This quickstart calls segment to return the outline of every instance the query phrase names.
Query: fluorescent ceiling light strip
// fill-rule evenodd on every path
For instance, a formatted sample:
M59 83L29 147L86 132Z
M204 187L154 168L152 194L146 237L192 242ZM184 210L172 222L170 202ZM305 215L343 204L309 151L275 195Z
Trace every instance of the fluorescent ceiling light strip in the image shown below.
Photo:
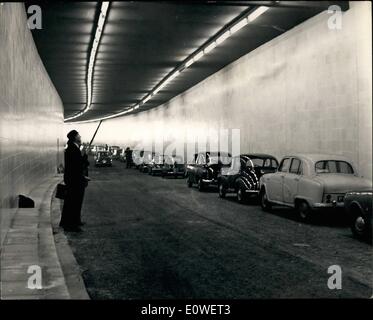
M151 99L151 95L149 95L141 102L144 104Z
M196 62L205 55L204 54L203 50L202 49L200 52L196 54L193 58L193 61Z
M270 8L265 6L261 6L248 15L247 20L248 18L248 22L252 22L253 21L258 17L268 10Z
M102 34L103 28L106 20L107 12L110 2L103 2L101 5L101 11L97 25L94 39L92 44L92 48L90 54L88 71L87 72L87 81L86 85L87 89L87 101L85 109L84 109L77 114L71 117L65 119L65 121L74 119L84 114L90 109L92 101L92 80L95 61L97 50Z
M202 51L206 54L213 50L216 46L216 42L214 41L206 47L206 48Z
M227 39L235 33L245 27L248 23L253 21L269 9L270 8L265 6L261 6L247 14L247 16L243 18L233 25L228 29L217 37L211 42L210 42L196 54L188 59L183 66L186 68L190 67L192 64L196 62L206 54L210 52L219 45L223 43ZM138 109L140 106L140 104L143 105L150 100L152 96L156 94L166 86L170 82L178 76L182 72L179 70L177 70L174 72L163 81L142 100L138 104L131 108L119 113L109 116L97 119L92 120L80 121L83 122L92 122L116 117ZM94 44L94 51L92 52L93 56L94 56L98 43L98 42ZM102 28L98 28L96 32L98 34L102 33ZM92 72L93 66L95 64L90 65L90 77ZM73 117L64 120L69 120L79 116L83 113L81 113ZM104 2L102 7L103 9L104 3L107 8L108 6L108 2ZM90 109L88 105L86 109ZM100 26L100 20L99 23Z
M247 25L248 23L247 17L243 19L232 27L231 26L230 32L231 30L231 34L233 34L241 29Z
M160 85L159 87L156 88L153 92L154 96L156 94L162 89Z
M175 71L169 78L168 77L169 81L171 81L177 77L180 73L180 71L179 70Z
M216 43L220 45L222 43L228 38L231 36L231 32L232 31L228 30L216 39Z
M186 69L187 68L193 64L194 62L194 58L189 59L185 64Z

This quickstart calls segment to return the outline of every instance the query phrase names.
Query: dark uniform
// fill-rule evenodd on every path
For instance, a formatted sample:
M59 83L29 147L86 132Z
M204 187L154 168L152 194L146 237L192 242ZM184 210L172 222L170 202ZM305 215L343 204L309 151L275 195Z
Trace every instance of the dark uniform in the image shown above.
M66 193L61 217L60 226L66 229L71 229L78 228L81 224L81 211L84 194L85 189L88 183L85 177L88 165L86 157L82 156L81 152L78 146L69 140L67 149L65 151L65 162L64 181L66 185Z
M132 151L128 146L125 151L126 163L126 168L131 168L132 166Z

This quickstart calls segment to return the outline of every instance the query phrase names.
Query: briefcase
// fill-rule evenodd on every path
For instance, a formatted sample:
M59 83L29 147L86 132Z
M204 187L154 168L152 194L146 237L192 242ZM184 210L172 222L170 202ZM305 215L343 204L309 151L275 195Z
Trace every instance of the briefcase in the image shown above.
M66 185L61 183L57 185L56 193L55 197L59 199L65 199L66 193Z

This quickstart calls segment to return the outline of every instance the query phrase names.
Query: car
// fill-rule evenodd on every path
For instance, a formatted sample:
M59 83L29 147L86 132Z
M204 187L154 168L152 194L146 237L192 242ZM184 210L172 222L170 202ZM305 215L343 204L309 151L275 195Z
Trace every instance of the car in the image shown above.
M147 173L148 171L148 166L152 160L156 153L151 151L144 151L142 154L142 155L139 162L138 168L140 172Z
M199 191L203 191L210 185L217 185L218 174L223 166L229 166L231 163L231 154L223 152L212 152L208 151L206 152L201 152L195 155L195 159L194 163L188 164L186 169L187 171L187 186L190 187L197 183Z
M232 158L231 166L222 168L218 176L218 183L219 197L224 198L230 193L236 193L238 202L243 203L250 198L257 198L260 190L259 185L259 180L262 175L275 172L278 166L278 161L274 156L266 154L244 154Z
M260 179L260 196L262 209L266 211L270 210L273 204L285 205L296 209L301 220L309 220L313 212L319 209L323 209L344 208L344 198L346 193L353 190L371 190L371 181L357 176L357 172L352 163L346 157L334 155L320 154L298 154L287 156L282 159L277 172L263 175Z
M353 234L356 238L360 239L372 244L372 213L373 197L372 190L367 191L353 191L346 193L344 201L345 207L350 223L350 227Z
M98 151L95 156L94 158L96 167L103 166L112 166L112 161L111 154L107 151Z
M174 155L170 156L166 156L164 160L164 163L162 169L162 177L171 176L175 177L176 178L180 176L181 177L185 177L186 171L186 167L182 157L177 155Z
M162 170L166 156L162 155L156 153L151 161L147 166L147 170L150 175L162 174Z
M111 146L109 151L112 153L112 159L115 160L120 160L120 154L122 150L119 146Z
M106 146L102 145L95 145L93 150L93 154L97 155L98 152L108 151L106 149Z

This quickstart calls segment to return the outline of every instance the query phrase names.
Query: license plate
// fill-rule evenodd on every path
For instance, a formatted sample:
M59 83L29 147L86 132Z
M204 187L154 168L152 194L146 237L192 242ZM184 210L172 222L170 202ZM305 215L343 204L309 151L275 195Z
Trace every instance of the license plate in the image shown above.
M103 163L106 163L106 160L103 160Z

